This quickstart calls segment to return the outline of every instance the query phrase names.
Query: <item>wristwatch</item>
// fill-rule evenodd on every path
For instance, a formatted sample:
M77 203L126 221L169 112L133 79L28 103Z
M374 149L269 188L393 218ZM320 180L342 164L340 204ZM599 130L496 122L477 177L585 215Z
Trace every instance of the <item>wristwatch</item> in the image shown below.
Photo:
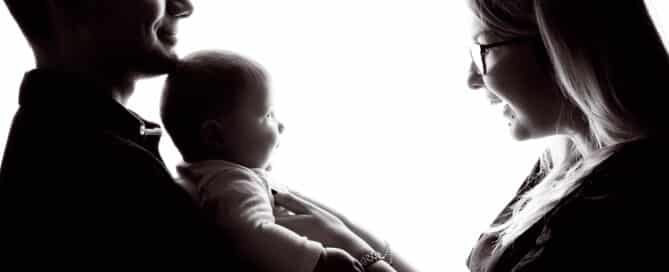
M384 260L384 257L379 253L375 251L371 251L371 252L366 253L359 257L358 260L362 265L365 268L379 261Z
M382 260L386 262L390 265L392 265L392 255L391 253L389 244L386 242L385 244L384 253L382 254L376 251L372 251L364 254L358 258L358 260L362 265L365 268L377 262Z

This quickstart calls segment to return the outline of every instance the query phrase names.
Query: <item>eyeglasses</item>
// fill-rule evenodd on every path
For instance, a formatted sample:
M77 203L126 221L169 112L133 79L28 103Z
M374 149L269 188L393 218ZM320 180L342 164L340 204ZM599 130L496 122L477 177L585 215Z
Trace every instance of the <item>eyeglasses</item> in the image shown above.
M537 37L534 35L530 35L526 36L522 36L513 38L503 41L493 43L489 44L481 44L475 43L471 46L470 51L471 56L473 61L481 75L487 74L486 56L490 49L497 47L506 45L525 41L534 39Z

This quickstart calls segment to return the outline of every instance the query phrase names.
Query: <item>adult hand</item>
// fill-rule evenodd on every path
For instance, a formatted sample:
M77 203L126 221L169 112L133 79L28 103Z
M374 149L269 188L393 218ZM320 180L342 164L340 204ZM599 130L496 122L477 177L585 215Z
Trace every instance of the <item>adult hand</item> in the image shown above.
M334 217L334 219L330 218L329 220L336 220L340 223L344 224L348 230L352 232L379 253L387 253L389 249L388 243L368 230L357 224L332 208L309 197L294 191L291 191L290 195L303 203L303 205L308 205L319 209L329 217ZM385 260L391 262L395 270L377 270L380 271L393 271L408 272L417 271L417 269L412 265L395 250L391 254L390 260ZM298 231L295 231L301 234L309 236ZM350 251L348 252L354 256L361 256L359 255L353 255Z
M285 227L312 240L318 241L329 247L334 247L343 249L353 256L360 256L373 250L371 246L349 229L338 217L323 209L291 193L276 193L275 198L276 204L292 211L295 215L276 218L276 223Z

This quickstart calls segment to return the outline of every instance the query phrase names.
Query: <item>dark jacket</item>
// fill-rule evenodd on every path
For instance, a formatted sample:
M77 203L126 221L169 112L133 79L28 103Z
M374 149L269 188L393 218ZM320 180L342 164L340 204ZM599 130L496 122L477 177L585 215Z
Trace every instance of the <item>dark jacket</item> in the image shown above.
M28 266L46 264L51 267L78 267L90 262L99 265L123 265L137 262L162 266L176 264L200 265L207 262L216 263L220 270L234 271L234 254L225 251L225 241L212 224L203 218L187 193L174 182L159 155L157 126L140 118L119 104L94 83L57 71L34 70L26 74L20 90L19 107L12 124L0 170L0 263L20 263L23 271Z
M655 137L629 143L597 167L584 180L582 185L563 199L549 212L503 251L494 253L491 250L498 237L493 234L483 234L470 254L468 265L471 271L525 272L578 271L665 271L666 265L663 257L665 250L661 249L667 243L665 219L669 209L666 187L668 179L664 170L667 166L665 157L669 149L664 137ZM537 166L534 171L520 188L518 196L536 185L542 179ZM511 215L508 205L495 221L502 222ZM517 200L517 195L510 203Z

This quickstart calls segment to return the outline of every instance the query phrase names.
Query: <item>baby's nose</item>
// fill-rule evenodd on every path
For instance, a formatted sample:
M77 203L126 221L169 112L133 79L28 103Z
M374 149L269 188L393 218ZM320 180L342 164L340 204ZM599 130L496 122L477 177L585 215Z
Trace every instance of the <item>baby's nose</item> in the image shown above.
M279 126L278 127L279 133L283 133L283 132L285 129L285 127L283 123L279 122Z

